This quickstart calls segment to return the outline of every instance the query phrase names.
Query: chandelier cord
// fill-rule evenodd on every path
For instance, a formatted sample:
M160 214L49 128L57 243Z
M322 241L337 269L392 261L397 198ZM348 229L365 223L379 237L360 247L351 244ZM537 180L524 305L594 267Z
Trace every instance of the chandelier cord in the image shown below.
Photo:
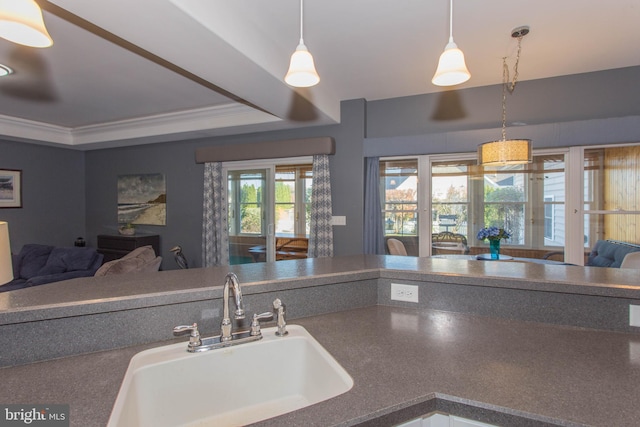
M303 0L300 0L300 44L303 44Z
M450 12L449 16L450 20L449 25L450 32L449 37L449 43L453 42L453 0L450 0Z
M516 57L516 63L515 61L513 80L509 83L509 69L506 61L506 57L503 57L503 79L502 102L502 140L505 141L506 139L506 102L507 92L511 94L514 92L519 74L518 67L520 58L521 48L521 43L523 35L517 36L518 42L518 47Z

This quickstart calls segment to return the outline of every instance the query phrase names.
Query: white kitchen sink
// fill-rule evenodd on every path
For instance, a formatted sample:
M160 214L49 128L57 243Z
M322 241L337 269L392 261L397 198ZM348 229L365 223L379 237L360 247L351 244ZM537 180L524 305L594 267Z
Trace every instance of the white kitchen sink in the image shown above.
M322 346L300 325L287 325L289 334L284 337L275 336L276 328L263 329L263 340L199 353L187 353L187 342L151 349L138 353L131 359L109 420L108 427L239 426L273 417L314 404L346 392L353 386L353 379Z

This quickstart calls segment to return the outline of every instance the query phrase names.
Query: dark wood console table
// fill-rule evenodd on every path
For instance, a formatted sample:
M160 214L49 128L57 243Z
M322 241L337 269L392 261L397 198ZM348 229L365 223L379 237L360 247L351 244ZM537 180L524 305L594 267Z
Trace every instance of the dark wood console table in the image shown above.
M142 246L151 245L159 257L160 254L159 235L144 235L139 235L128 236L120 235L97 235L97 251L104 255L104 262L106 262L120 258L135 249Z

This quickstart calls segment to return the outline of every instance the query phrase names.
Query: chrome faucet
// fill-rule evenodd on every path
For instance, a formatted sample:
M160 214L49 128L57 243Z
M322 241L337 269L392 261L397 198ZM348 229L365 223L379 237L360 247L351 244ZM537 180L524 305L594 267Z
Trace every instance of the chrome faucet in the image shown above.
M235 273L228 273L226 276L223 291L223 319L221 325L221 341L225 342L232 339L232 324L229 312L229 296L230 286L234 296L234 300L236 308L234 312L234 319L240 320L245 318L245 314L240 286L238 279Z
M221 334L216 336L203 338L199 332L197 324L177 326L173 330L174 334L182 334L190 331L190 338L187 351L194 353L227 347L263 339L259 321L274 318L274 311L253 315L252 323L249 330L232 331L232 321L229 309L229 291L233 292L235 306L234 319L238 320L246 318L240 286L237 276L233 273L227 273L223 289L223 318L221 324ZM283 336L287 334L285 317L285 307L280 300L276 299L273 304L277 321L276 336Z

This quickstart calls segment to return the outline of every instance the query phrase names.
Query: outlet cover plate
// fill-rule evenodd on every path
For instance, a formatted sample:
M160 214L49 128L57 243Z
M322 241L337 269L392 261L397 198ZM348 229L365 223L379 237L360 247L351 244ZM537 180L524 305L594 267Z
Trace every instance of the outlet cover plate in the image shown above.
M419 303L418 285L409 285L403 284L391 283L391 300Z
M629 305L629 325L632 326L636 327L640 327L640 306L638 305Z

